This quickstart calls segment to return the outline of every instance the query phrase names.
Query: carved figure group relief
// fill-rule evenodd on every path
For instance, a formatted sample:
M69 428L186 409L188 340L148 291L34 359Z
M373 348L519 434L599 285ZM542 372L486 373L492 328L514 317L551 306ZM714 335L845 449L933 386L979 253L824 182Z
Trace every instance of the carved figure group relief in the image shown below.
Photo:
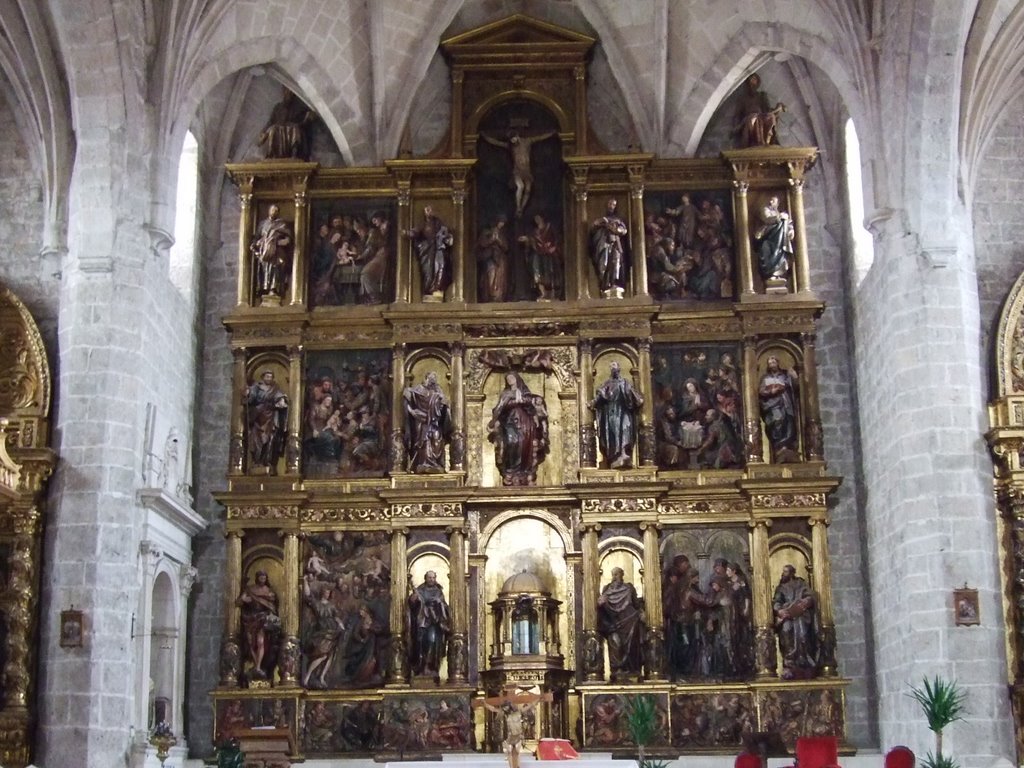
M374 477L385 475L389 467L389 452L392 418L391 408L390 353L384 349L311 353L307 358L303 453L305 473L310 476Z
M672 723L672 744L681 747L737 747L743 744L743 738L756 730L756 712L751 695L747 693L731 692L715 694L688 694L674 696L671 701Z
M381 532L335 532L328 534L311 534L306 537L302 586L301 646L302 656L301 685L313 689L366 688L383 684L389 641L388 623L391 599L390 548L387 535Z
M602 693L592 696L585 697L585 734L584 745L588 748L615 748L633 744L627 723L627 701L629 696L625 694ZM647 747L668 745L668 700L666 694L653 694L656 725L653 738Z
M731 299L734 294L734 270L735 258L731 198L728 193L713 191L697 191L680 193L652 193L645 195L645 234L649 288L651 295L660 300L692 299L709 300Z
M216 702L215 724L216 736L218 741L230 738L240 730L272 727L277 728L294 727L296 707L294 699L288 698L254 698L248 697L243 699L239 698L221 699Z
M652 350L652 357L656 456L659 469L728 469L744 467L743 418L740 372L736 362L740 354L736 345L657 345Z
M311 307L389 303L393 298L395 273L397 262L396 239L392 224L394 218L392 204L382 200L347 203L343 208L333 204L316 204L313 209L313 218L316 229L310 243L310 260L308 299Z

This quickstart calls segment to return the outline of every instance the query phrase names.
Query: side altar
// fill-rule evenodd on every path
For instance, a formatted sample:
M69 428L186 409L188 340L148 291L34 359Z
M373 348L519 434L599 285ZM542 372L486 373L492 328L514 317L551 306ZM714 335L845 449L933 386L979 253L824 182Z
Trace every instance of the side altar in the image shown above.
M844 735L844 680L838 677L828 549L829 496L840 483L825 466L817 391L816 322L824 307L810 282L802 189L818 150L775 145L776 112L752 112L743 119L764 142L702 160L605 151L589 126L586 72L594 39L519 15L442 42L452 75L451 131L430 157L401 157L374 168L325 168L301 153L302 141L275 142L266 161L227 166L241 201L237 307L224 318L233 351L232 434L225 492L228 551L220 679L213 691L218 739L249 727L289 728L298 758L365 754L396 761L455 751L501 752L506 720L471 702L518 689L544 696L523 721L523 739L570 738L579 749L632 755L624 715L630 697L652 696L661 727L649 753L737 752L746 734L771 730L791 746L799 735ZM301 121L268 126L270 136L299 137Z

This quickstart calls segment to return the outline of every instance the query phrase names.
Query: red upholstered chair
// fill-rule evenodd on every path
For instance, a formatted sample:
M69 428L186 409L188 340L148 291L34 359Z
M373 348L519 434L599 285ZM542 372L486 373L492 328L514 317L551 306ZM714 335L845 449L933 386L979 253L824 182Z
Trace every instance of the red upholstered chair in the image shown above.
M834 736L824 736L820 737L799 737L796 742L796 764L798 768L838 768L838 739Z
M749 752L745 752L738 755L735 760L734 768L762 768L760 756Z
M916 763L915 753L907 747L902 745L894 747L885 755L884 764L884 768L914 768Z

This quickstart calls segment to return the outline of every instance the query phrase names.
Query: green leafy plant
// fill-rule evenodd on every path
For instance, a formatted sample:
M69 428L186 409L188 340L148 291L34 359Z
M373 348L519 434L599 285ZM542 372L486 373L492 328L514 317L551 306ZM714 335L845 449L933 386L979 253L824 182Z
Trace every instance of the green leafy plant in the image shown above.
M631 739L637 746L639 768L667 768L668 763L664 761L647 759L645 755L646 746L654 738L658 725L658 716L654 697L648 693L635 696L625 699L625 711L627 727Z
M949 681L936 675L931 681L925 676L921 687L912 686L910 695L918 701L927 720L929 729L935 733L936 747L934 756L930 751L921 762L924 768L959 768L958 764L953 758L944 756L942 752L942 730L952 723L962 718L966 703L966 694L956 681Z

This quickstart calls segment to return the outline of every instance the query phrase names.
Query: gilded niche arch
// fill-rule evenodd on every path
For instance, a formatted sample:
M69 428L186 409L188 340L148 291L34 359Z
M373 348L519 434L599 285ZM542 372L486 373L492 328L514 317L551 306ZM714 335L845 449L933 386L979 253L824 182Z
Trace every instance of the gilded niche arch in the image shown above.
M8 576L0 586L0 661L3 667L0 686L0 763L18 768L28 765L31 757L31 734L36 710L34 698L36 631L39 622L38 589L41 554L41 535L46 484L56 462L49 444L49 417L52 394L52 379L39 329L22 301L8 288L0 283L0 570Z

